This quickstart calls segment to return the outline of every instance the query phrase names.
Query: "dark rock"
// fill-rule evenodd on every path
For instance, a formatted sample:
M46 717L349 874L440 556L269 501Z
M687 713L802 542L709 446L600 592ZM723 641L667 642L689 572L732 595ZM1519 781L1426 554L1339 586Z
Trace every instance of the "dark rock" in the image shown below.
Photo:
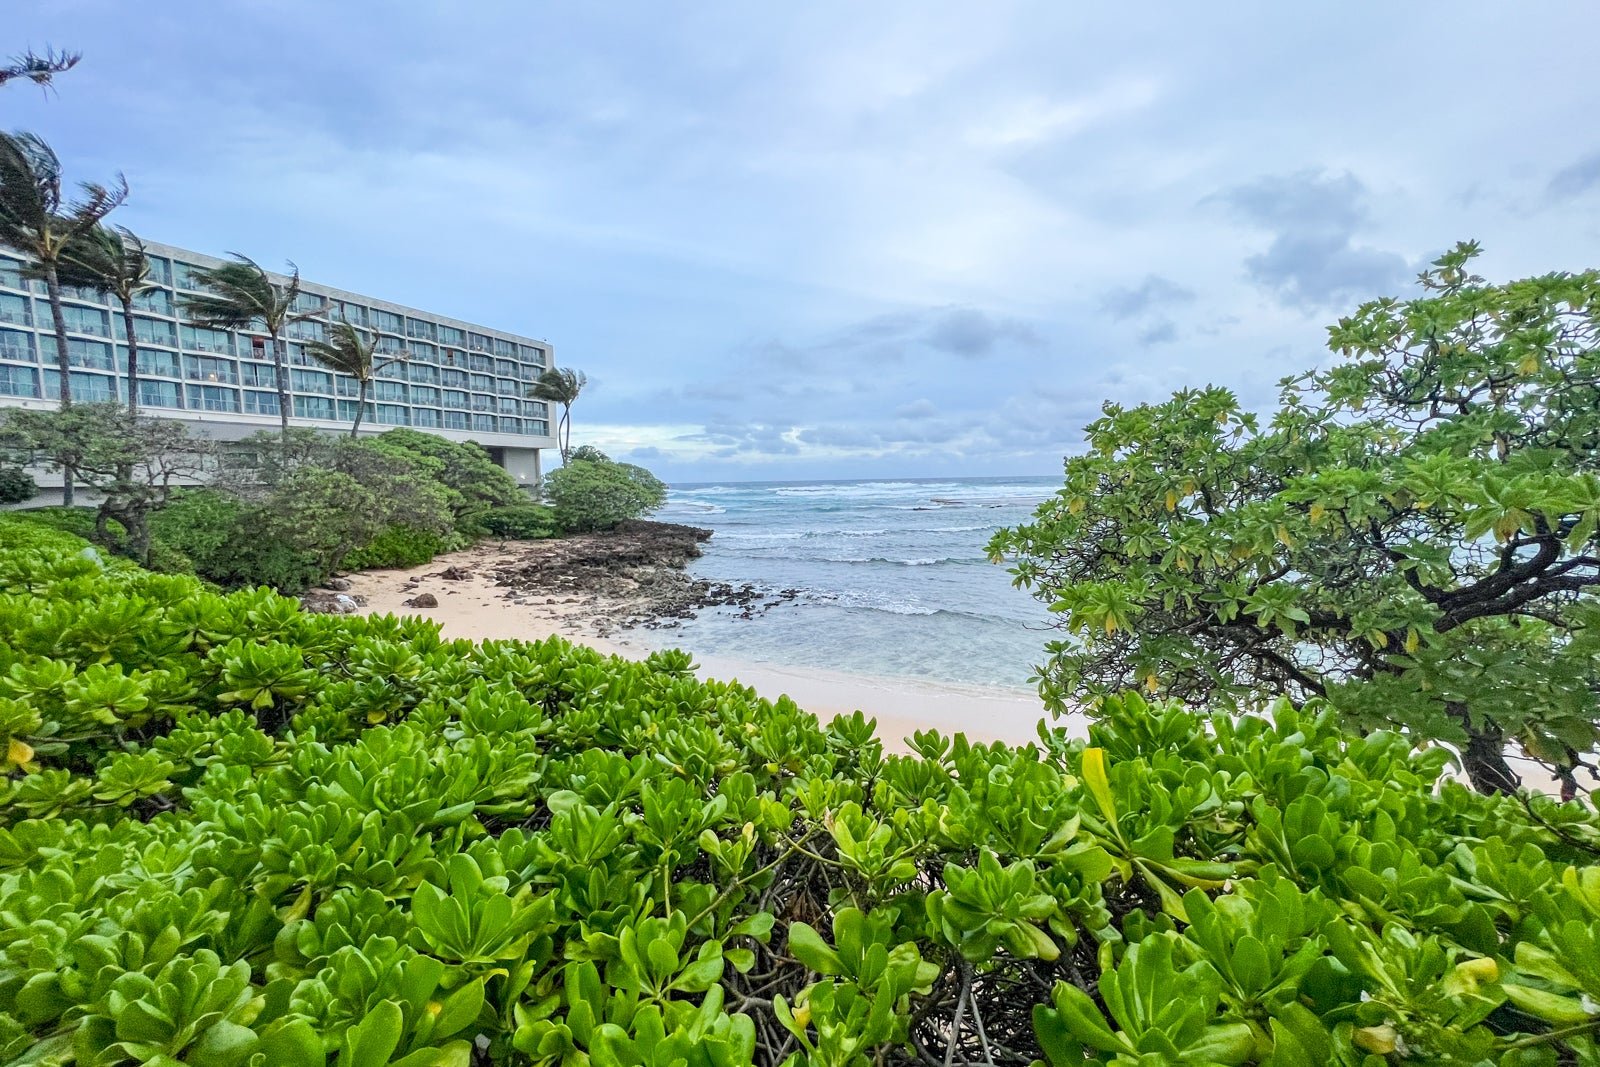
M456 566L451 566L440 572L437 576L446 580L455 581L459 581L468 579L472 577L472 572Z
M359 606L353 598L342 593L319 590L313 590L300 599L303 612L322 614L351 614L358 611Z
M327 589L339 592L347 592L352 588L352 584L349 579L341 577L334 577L328 579L324 584Z
M433 608L438 607L439 602L434 594L430 593L422 593L414 597L403 602L404 606L419 608Z

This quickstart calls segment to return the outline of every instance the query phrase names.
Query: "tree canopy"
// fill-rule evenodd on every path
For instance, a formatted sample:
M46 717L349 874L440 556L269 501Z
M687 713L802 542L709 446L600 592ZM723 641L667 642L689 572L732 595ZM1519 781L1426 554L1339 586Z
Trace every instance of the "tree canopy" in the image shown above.
M1479 248L1468 242L1437 260L1414 300L1372 300L1328 330L1334 365L1283 381L1279 411L1263 420L1222 388L1182 390L1166 402L1127 408L1110 403L1087 431L1088 453L1067 459L1064 486L1026 525L996 535L990 553L1013 560L1015 577L1058 611L1067 637L1048 646L1041 691L1056 709L1137 686L1191 701L1251 705L1285 692L1298 700L1326 699L1360 729L1396 726L1458 746L1479 789L1508 789L1507 743L1550 766L1572 789L1579 766L1592 770L1600 715L1600 536L1600 272L1550 274L1492 286L1468 270Z

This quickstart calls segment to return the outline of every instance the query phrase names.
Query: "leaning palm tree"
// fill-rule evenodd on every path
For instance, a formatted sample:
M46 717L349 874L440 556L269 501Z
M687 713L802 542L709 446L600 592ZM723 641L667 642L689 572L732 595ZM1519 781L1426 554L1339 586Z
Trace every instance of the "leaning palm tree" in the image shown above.
M587 382L585 372L564 367L548 369L541 373L528 395L532 398L560 404L563 409L557 428L556 438L564 465L570 453L571 408Z
M353 439L357 436L363 417L366 400L370 386L379 371L397 362L403 362L409 357L407 352L382 361L375 360L381 338L374 333L371 343L363 339L363 331L347 321L337 320L330 324L330 337L328 341L314 341L307 345L307 353L332 370L355 378L359 385L356 413L350 434Z
M135 329L134 304L139 295L156 287L150 273L151 264L144 242L128 229L96 226L69 244L64 251L58 270L61 283L112 295L121 305L127 342L128 408L130 415L137 415L139 399L138 342Z
M45 282L54 324L62 408L70 408L72 401L69 348L61 301L61 286L58 269L66 249L98 224L128 197L127 182L119 175L111 187L83 182L81 200L68 200L64 192L62 170L58 157L43 140L29 133L0 134L0 244L8 245L31 257L38 274ZM71 465L64 469L63 503L69 506L74 502Z
M259 321L271 339L283 442L288 445L290 403L289 376L281 338L286 326L322 316L331 305L326 303L316 309L296 311L295 306L302 290L298 268L291 261L289 281L286 286L275 283L257 263L239 253L230 253L234 261L214 268L192 270L192 276L197 284L208 291L204 295L182 297L181 303L190 321L202 327L233 330L244 329Z

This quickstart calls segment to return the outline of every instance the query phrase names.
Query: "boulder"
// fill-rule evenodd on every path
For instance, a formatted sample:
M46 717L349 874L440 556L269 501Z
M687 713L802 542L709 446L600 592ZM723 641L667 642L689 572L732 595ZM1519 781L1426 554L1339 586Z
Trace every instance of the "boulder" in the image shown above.
M349 579L341 577L334 577L328 579L325 583L325 587L330 590L338 592L347 592L352 588L352 584Z
M438 607L438 601L435 595L428 593L422 593L414 597L403 602L403 606L419 608L433 608Z
M301 609L309 613L330 614L353 614L359 610L359 606L353 598L345 594L321 590L313 590L301 598Z

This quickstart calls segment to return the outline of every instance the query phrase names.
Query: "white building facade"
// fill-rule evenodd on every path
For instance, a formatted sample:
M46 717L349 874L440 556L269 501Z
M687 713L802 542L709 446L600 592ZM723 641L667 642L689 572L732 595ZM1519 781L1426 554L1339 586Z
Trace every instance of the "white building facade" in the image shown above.
M530 388L555 359L550 344L302 280L301 310L329 307L324 318L345 319L379 337L380 359L405 355L379 372L369 392L362 435L403 427L482 445L498 463L530 488L540 479L542 449L556 447L548 403L528 398ZM190 422L196 432L225 443L280 426L271 340L260 330L212 330L186 320L180 298L199 291L192 272L225 262L210 256L149 242L154 287L135 300L135 317L141 414ZM54 325L43 282L24 278L22 257L0 246L0 407L55 407L60 393ZM127 333L119 302L95 293L69 289L63 293L75 402L127 401ZM307 354L305 342L326 338L327 322L314 318L284 328L292 407L290 425L347 433L356 415L357 381L326 368Z

